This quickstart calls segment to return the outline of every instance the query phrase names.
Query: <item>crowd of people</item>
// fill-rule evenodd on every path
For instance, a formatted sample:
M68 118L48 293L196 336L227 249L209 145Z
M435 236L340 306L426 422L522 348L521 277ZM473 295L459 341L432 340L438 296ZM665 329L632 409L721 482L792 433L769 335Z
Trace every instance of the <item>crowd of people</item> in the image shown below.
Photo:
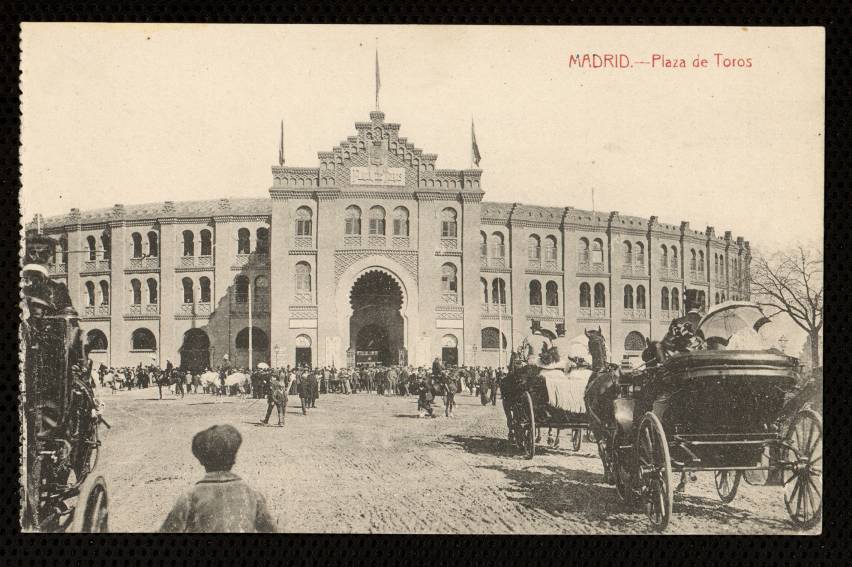
M232 365L227 354L216 369L192 370L174 366L169 360L164 368L154 364L144 365L140 363L135 367L108 367L102 363L92 374L93 384L116 391L156 387L161 400L164 392L178 396L201 393L225 396L239 396L270 400L270 410L274 407L272 400L274 394L282 403L291 396L298 396L303 414L315 407L321 394L373 394L383 396L417 396L420 415L424 417L433 416L432 403L436 397L444 397L448 416L452 414L453 396L465 390L472 396L479 396L482 405L496 405L497 394L506 370L480 366L474 367L465 366L446 368L437 357L431 367L405 365L366 365L349 368L337 368L330 366L316 368L287 366L274 368L262 363L252 371Z

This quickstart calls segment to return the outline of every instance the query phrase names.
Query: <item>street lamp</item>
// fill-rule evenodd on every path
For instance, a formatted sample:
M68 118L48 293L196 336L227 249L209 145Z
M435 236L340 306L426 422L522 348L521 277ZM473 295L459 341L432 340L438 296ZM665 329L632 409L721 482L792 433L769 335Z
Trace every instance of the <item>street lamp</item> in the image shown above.
M473 363L474 367L477 366L477 355L478 347L475 343L472 347L473 357Z
M274 361L273 365L276 367L280 366L279 359L279 355L280 349L279 345L276 344L273 349L274 355Z
M778 340L778 342L781 347L782 353L786 353L786 345L788 342L788 338L787 340L786 336L782 335Z

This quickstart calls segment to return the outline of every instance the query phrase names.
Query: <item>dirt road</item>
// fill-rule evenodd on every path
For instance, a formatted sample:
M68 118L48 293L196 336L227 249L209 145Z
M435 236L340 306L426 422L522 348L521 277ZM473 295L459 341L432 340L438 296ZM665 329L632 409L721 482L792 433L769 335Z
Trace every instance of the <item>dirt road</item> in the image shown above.
M478 398L459 393L455 418L417 418L415 398L381 397L374 394L324 395L306 417L293 404L288 408L285 428L258 426L266 408L266 401L195 394L158 401L155 388L139 391L99 394L106 405L104 415L113 427L103 431L103 447L98 469L110 486L110 531L156 531L177 497L204 474L189 448L194 433L213 424L229 423L240 429L244 439L234 471L265 494L281 531L300 532L421 533L531 533L548 534L649 533L647 520L640 510L629 510L620 502L613 487L605 484L595 445L584 443L579 453L543 448L531 462L507 452L505 419L501 405L481 407ZM737 498L727 507L718 501L710 474L704 474L674 501L674 516L667 533L797 534L787 519L780 487L741 486Z

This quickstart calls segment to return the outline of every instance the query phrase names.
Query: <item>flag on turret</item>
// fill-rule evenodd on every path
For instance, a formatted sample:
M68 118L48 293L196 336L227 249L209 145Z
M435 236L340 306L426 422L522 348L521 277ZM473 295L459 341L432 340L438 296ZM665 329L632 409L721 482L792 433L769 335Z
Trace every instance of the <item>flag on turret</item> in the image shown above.
M471 124L472 148L472 160L477 167L479 167L481 157L475 135L475 131L473 118Z
M284 154L284 140L283 119L281 122L280 140L279 151L278 161L279 159L279 166L283 166L285 161Z

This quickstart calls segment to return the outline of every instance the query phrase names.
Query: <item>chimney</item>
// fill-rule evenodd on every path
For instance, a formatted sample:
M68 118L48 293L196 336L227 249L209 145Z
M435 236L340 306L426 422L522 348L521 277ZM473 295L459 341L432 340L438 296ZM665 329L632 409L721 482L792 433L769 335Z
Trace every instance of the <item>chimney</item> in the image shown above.
M69 222L76 223L80 221L81 216L80 209L75 207L76 208L71 208L67 218Z
M218 209L221 211L229 211L230 209L230 202L228 198L220 198L218 204Z
M165 201L163 207L163 213L170 215L174 213L175 211L175 206L174 201Z
M123 204L114 204L112 211L112 216L116 218L122 218L125 214L125 208Z

